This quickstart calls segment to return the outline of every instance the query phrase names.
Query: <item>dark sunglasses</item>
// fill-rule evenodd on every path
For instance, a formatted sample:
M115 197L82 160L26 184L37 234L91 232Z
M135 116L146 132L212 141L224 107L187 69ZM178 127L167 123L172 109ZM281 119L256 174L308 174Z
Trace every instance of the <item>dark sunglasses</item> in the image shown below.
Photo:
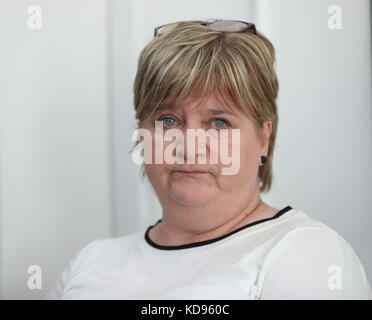
M233 20L214 20L209 22L203 21L186 21L189 22L193 22L198 23L211 29L216 31L223 32L250 32L257 35L255 24L243 21ZM173 25L179 22L174 22L159 26L154 29L154 37L162 34ZM186 22L185 20L181 22Z

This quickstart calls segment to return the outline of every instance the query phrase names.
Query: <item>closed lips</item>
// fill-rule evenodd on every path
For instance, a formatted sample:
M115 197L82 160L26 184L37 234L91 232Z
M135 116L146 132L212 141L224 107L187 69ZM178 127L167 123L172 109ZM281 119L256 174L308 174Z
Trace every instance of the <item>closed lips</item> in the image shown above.
M205 171L194 171L182 170L178 170L174 172L179 173L183 175L193 176L198 175L202 175L208 173Z

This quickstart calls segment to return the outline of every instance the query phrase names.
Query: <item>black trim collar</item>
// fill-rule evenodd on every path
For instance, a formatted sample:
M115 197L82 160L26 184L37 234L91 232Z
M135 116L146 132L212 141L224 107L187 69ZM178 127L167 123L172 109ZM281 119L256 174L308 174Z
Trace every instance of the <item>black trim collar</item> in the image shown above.
M145 233L145 239L148 244L153 247L158 249L167 250L174 250L183 249L201 246L209 244L215 242L219 241L236 233L247 228L255 225L261 223L278 218L286 212L294 208L290 206L286 206L286 207L277 212L273 217L258 220L247 224L224 235L212 239L180 245L161 245L157 244L150 239L149 234L150 229L160 223L162 219L160 219L153 225L148 227Z

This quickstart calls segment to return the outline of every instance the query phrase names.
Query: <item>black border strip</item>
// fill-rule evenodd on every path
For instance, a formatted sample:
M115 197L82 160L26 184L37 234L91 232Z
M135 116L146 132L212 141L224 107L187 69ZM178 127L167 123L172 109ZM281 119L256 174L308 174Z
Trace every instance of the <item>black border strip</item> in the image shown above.
M247 224L239 228L219 237L207 240L196 242L181 245L169 246L161 245L157 244L150 239L149 234L150 229L160 223L162 219L160 219L153 225L148 227L145 233L145 239L148 244L153 247L157 249L166 250L176 250L189 248L201 246L209 244L215 242L219 241L236 233L249 227L271 220L275 219L279 217L289 210L294 209L288 205L272 217L258 220Z

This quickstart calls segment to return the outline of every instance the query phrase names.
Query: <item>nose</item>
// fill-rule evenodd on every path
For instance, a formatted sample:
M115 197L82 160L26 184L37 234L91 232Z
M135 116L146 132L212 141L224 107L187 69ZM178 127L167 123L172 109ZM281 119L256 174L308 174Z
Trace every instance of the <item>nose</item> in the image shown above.
M194 120L190 120L184 123L186 124L181 128L183 139L178 139L177 141L176 152L177 160L183 161L183 163L187 163L192 164L200 163L205 164L209 147L207 139L205 130L201 125L200 121Z

